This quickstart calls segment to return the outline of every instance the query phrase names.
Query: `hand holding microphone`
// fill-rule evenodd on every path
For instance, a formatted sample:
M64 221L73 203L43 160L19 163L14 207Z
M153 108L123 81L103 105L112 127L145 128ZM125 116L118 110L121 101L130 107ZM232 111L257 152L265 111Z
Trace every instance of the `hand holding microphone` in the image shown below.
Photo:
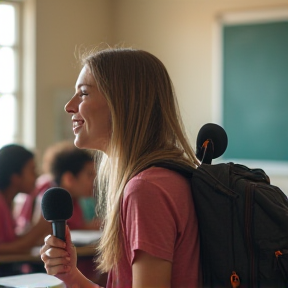
M50 235L46 237L44 245L40 251L42 261L45 263L45 267L47 274L56 276L66 283L69 283L69 279L71 278L71 274L77 274L77 256L76 249L72 242L70 232L66 222L72 215L73 211L73 206L72 199L68 191L58 187L48 189L44 194L41 203L43 217L48 221L52 223L53 236Z

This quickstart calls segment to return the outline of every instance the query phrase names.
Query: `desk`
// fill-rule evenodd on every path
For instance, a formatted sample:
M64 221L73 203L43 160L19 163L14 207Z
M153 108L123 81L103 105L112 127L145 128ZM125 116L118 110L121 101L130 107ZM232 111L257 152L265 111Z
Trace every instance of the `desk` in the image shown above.
M84 246L76 247L77 254L78 258L78 267L81 272L88 278L92 281L104 287L106 286L107 274L100 274L95 266L94 260L95 256L95 249L97 245L97 241L101 235L101 232L97 231L95 232L87 231L71 231L71 235L73 243ZM42 268L40 271L35 272L46 272L42 261L40 257L40 247L34 247L30 253L26 253L5 255L0 255L0 270L1 266L17 264L18 263L23 264L25 263L35 265ZM85 242L89 244L84 245Z
M0 287L13 288L42 288L40 287L47 288L65 288L66 286L62 281L53 276L48 275L43 273L34 273L36 274L31 274L21 275L6 277L0 277Z
M71 230L71 238L76 247L78 257L94 257L95 253L95 249L97 242L100 238L102 234L102 231L86 230ZM40 247L35 247L28 253L14 254L4 255L0 255L0 264L5 263L23 262L38 263L42 262L40 255Z
M21 262L38 263L42 263L42 261L40 257L40 248L42 247L34 247L31 251L31 253L12 254L6 255L0 255L0 264L9 263ZM78 258L84 257L94 257L95 255L95 250L96 244L92 245L88 245L80 247L76 247Z
M107 277L107 273L101 274L97 270L97 268L94 262L95 254L95 244L93 245L89 245L80 247L76 247L78 258L78 263L77 265L80 271L89 279L93 282L96 283L102 287L106 287ZM27 263L41 267L42 270L36 269L36 273L46 273L43 263L40 257L40 247L32 249L39 252L36 255L36 252L10 255L0 255L0 270L2 265L5 267L6 265L21 264Z

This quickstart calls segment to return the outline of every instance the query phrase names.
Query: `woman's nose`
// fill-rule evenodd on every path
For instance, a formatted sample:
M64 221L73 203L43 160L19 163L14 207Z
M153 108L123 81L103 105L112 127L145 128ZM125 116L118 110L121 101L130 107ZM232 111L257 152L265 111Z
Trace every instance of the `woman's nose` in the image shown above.
M73 96L67 103L64 107L64 110L68 113L76 113L78 108L78 105L75 100L75 96Z

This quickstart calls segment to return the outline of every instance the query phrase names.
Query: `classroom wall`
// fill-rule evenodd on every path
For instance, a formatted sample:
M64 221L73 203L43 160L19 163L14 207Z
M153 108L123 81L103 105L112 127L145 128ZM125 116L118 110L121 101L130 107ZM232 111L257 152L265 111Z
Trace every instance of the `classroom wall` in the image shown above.
M27 43L24 40L24 60L27 53L29 57L29 62L25 61L25 77L30 74L34 75L33 81L26 81L24 86L28 86L26 94L23 98L25 103L33 101L33 92L36 100L34 111L28 110L24 119L25 124L24 129L24 139L27 146L35 148L40 158L47 146L58 140L59 127L63 125L59 113L65 116L63 103L59 109L54 108L59 103L64 102L60 98L66 98L71 96L74 90L74 86L79 72L79 65L76 61L75 55L81 47L88 47L97 45L101 42L111 42L112 29L111 24L112 10L110 1L102 0L28 0L23 3L27 18L25 22ZM34 35L35 47L32 57L30 46L32 35ZM35 131L35 140L31 134L30 130ZM35 113L34 118L30 113ZM33 28L30 22L34 22ZM33 21L31 16L36 17Z
M234 11L264 9L274 9L288 4L288 1L270 0L244 0L239 1L207 0L206 1L200 0L161 0L123 1L117 1L113 8L117 11L114 30L114 35L115 41L124 42L150 51L158 56L166 65L174 82L176 90L183 113L184 113L185 121L193 142L200 127L205 123L213 120L212 117L213 78L212 74L213 68L213 55L215 47L214 36L214 26L219 16L223 13L229 11Z
M180 106L188 132L193 145L198 131L203 124L213 121L213 98L215 86L213 72L215 60L215 25L221 14L227 12L288 7L288 0L153 0L28 0L35 2L36 22L36 121L36 131L35 146L41 154L46 147L55 141L57 129L52 111L55 111L55 96L63 94L66 98L73 89L79 70L75 64L74 51L80 45L97 45L104 41L111 45L121 44L147 50L160 58L166 66L174 83Z

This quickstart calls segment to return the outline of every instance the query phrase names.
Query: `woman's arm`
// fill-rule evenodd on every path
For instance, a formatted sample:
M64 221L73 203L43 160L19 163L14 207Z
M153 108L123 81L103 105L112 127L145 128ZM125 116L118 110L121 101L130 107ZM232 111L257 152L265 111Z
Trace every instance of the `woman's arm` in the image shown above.
M133 288L171 288L171 279L172 263L168 261L155 257L141 250L137 250L136 252L134 261L132 265Z

